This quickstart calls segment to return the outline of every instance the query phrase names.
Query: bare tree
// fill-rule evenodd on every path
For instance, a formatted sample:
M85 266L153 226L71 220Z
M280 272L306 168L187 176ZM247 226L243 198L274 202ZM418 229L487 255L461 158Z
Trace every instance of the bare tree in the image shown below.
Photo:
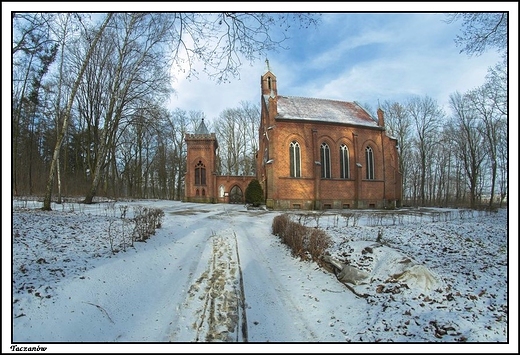
M500 139L497 148L497 163L498 177L497 182L500 192L500 202L499 206L502 207L504 200L508 195L508 186L509 166L508 157L509 151L509 147L507 137L508 137L507 128L507 124L502 124L499 128L499 136L503 137L503 139Z
M104 37L100 47L106 45L114 51L104 51L103 61L104 65L103 75L109 77L106 95L108 101L102 112L103 117L101 134L97 148L98 149L92 173L92 182L83 203L92 203L106 166L109 162L108 158L111 147L116 143L115 139L122 119L129 116L145 107L163 100L169 92L169 76L164 65L164 52L161 47L170 28L170 24L162 14L146 14L133 13L129 14L115 14L113 25Z
M480 55L490 48L494 48L498 51L507 54L508 42L508 13L504 12L468 12L464 13L454 13L446 14L447 18L446 22L450 23L462 21L461 26L462 35L456 35L455 42L459 47L462 47L461 52L465 52L469 55Z
M42 209L45 210L51 210L51 204L52 188L54 180L54 173L59 156L61 148L68 126L73 103L87 65L94 49L99 41L113 14L109 13L99 28L95 33L94 37L88 50L84 58L80 69L71 91L67 105L64 111L62 127L58 134L58 136L51 163L44 201Z
M470 207L473 208L476 206L477 194L477 185L482 172L481 167L486 155L485 149L482 149L485 143L479 126L478 114L468 98L457 92L450 96L450 104L454 114L456 131L453 138L457 143L457 151L464 168L467 178L470 195Z
M262 57L269 51L283 48L283 42L288 38L287 31L291 26L305 28L319 24L319 14L295 13L270 13L266 12L252 13L176 13L172 14L173 18L171 49L175 63L183 70L187 67L188 76L198 77L199 73L194 68L194 62L204 62L204 72L218 82L229 82L231 78L240 77L239 69L242 65L242 58L250 62Z
M55 14L47 13L19 13L13 12L12 15L13 30L12 43L12 54L14 55L19 52L32 53L39 51L42 47L46 47L54 42L50 34L52 26L52 20Z
M420 176L419 197L422 205L426 204L426 179L430 165L430 161L432 157L431 153L433 149L440 149L435 147L438 141L438 136L441 120L444 116L444 112L440 108L436 102L430 97L426 96L424 97L413 97L409 99L406 105L406 109L412 120L415 130L416 137L415 141L419 156L420 172Z
M229 175L238 175L242 168L240 161L241 148L245 146L245 141L243 132L245 128L240 126L238 117L240 116L239 110L234 108L229 108L222 111L214 124L216 136L219 143L219 150L220 174Z
M490 172L491 182L489 207L492 207L494 197L497 172L497 151L498 141L501 137L498 136L499 131L498 127L501 117L497 115L496 105L490 101L490 96L492 97L488 91L491 88L484 86L470 91L466 96L469 103L474 109L479 119L483 123L477 127L480 131L480 133L485 139L485 144L479 148L485 149L487 157L489 158L491 171Z
M409 172L409 167L411 163L410 157L412 153L411 146L413 134L411 117L404 106L397 102L392 103L387 101L382 104L382 109L385 113L385 124L389 135L396 138L398 143L399 165L399 169L403 176L403 186L405 191L408 184Z
M460 22L461 32L455 39L457 46L462 47L461 51L469 55L480 55L486 51L493 49L502 54L502 61L489 70L485 85L474 90L466 96L471 101L483 121L482 133L485 138L489 161L491 179L490 198L489 205L492 206L498 170L507 165L507 150L503 149L501 145L506 135L500 133L507 124L503 122L507 117L508 97L507 90L507 66L506 62L508 57L508 27L509 16L507 12L473 12L469 13L451 13L446 15L446 23ZM501 204L504 198L507 184L507 171L505 175L501 170L500 186L501 192ZM505 119L497 119L498 115ZM478 177L483 181L484 177Z
M259 148L258 145L258 138L260 122L260 110L259 106L243 100L240 104L240 116L243 127L244 139L246 143L244 147L242 160L244 175L256 175L256 155Z
M12 174L12 191L16 196L19 192L19 176L25 176L27 182L26 187L31 195L33 191L33 184L32 177L35 145L38 140L35 135L36 116L40 116L43 108L41 97L41 91L44 85L44 78L48 75L49 68L54 61L58 47L49 30L53 18L53 14L13 13L13 37L12 48L13 70L12 97L12 161L13 165Z
M239 107L225 109L219 116L214 125L219 143L219 151L220 173L232 175L254 175L256 172L256 155L258 148L258 133L260 117L259 107L249 102L241 101Z
M56 89L54 102L53 105L53 112L56 130L56 136L59 140L60 132L60 128L63 123L63 112L66 98L66 94L64 91L66 90L65 65L65 50L71 37L76 33L81 22L81 16L69 13L63 14L56 14L51 30L60 46L59 55L57 73L56 71L54 85ZM56 165L56 174L58 194L56 202L61 203L62 196L62 179L60 167L60 154L57 158Z

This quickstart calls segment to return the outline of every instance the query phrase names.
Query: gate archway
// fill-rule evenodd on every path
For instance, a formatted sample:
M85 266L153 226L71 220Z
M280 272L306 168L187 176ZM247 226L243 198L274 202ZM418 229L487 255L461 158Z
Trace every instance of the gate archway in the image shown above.
M229 197L229 202L231 203L240 204L244 202L242 189L237 185L236 185L230 190Z

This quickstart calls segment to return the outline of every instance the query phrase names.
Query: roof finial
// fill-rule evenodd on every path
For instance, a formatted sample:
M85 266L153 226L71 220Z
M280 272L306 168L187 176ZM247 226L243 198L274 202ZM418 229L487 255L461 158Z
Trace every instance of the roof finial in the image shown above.
M266 61L266 71L270 71L269 61L266 57L265 63Z

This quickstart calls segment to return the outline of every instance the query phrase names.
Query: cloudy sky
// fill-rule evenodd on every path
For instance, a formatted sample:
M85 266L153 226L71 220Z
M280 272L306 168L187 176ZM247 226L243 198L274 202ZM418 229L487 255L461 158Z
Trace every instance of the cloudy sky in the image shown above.
M315 29L301 30L285 44L290 48L268 54L270 69L277 77L278 93L284 95L355 101L375 108L380 101L401 101L412 95L428 95L437 100L439 104L446 105L450 93L471 89L482 84L488 67L496 63L500 57L497 53L489 52L479 57L469 57L460 53L453 40L459 27L455 24L449 25L444 22L445 14L420 13L394 14L329 13L321 15L322 23ZM243 65L239 78L230 83L220 84L204 79L184 80L181 75L174 84L176 95L172 96L170 107L175 108L203 110L210 120L226 108L236 107L241 100L259 103L260 91L260 77L265 71L265 59L260 59L251 66Z
M430 96L448 111L449 95L457 91L462 93L482 84L488 68L499 61L499 53L489 51L480 56L468 57L455 44L454 39L460 32L460 23L446 24L446 14L450 11L510 11L510 34L518 36L518 7L511 3L340 3L287 3L269 3L269 11L297 11L321 12L321 23L316 27L300 30L294 26L288 33L291 38L284 42L285 49L267 54L271 70L277 76L278 94L285 95L351 101L355 101L374 111L380 103L387 101L403 102L412 95ZM170 109L179 108L188 111L203 111L209 120L216 118L224 109L239 107L241 100L258 104L260 99L260 76L266 71L265 57L261 57L251 65L246 59L240 71L240 77L235 78L229 83L219 84L202 75L197 79L188 80L185 74L173 70L175 77L172 83L175 92L167 104ZM127 11L211 11L233 10L238 11L266 11L265 3L230 3L134 2L128 4ZM10 3L1 5L13 11L21 7L31 11L40 8L45 11L74 11L92 11L93 7L89 3L75 2L72 9L64 9L61 3L36 3L32 6ZM96 3L95 11L122 10L119 3ZM513 52L510 47L511 63L516 63L510 70L512 79L518 77L517 47ZM516 45L518 38L512 38L510 45Z
M456 35L460 33L460 23L446 24L446 13L419 12L407 13L336 13L321 14L321 23L318 27L290 32L291 38L285 42L286 50L268 53L270 69L277 77L278 93L283 95L354 101L373 109L377 108L378 102L393 101L403 102L412 95L430 96L448 111L449 95L455 91L464 92L482 84L489 67L494 65L501 58L497 52L489 51L480 56L470 57L460 52L454 41ZM251 65L246 62L240 72L240 77L227 84L218 84L205 78L186 80L183 75L179 75L173 85L176 91L168 106L188 110L202 110L210 121L224 109L239 106L240 101L260 102L260 77L266 70L265 58L261 58Z

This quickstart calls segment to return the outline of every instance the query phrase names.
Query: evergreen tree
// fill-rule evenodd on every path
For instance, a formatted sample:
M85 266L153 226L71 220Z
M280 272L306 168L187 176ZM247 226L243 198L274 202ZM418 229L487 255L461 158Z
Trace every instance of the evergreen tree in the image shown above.
M251 181L246 189L245 193L246 203L251 204L256 207L263 203L264 201L263 191L261 186L258 180L257 181L256 179Z

